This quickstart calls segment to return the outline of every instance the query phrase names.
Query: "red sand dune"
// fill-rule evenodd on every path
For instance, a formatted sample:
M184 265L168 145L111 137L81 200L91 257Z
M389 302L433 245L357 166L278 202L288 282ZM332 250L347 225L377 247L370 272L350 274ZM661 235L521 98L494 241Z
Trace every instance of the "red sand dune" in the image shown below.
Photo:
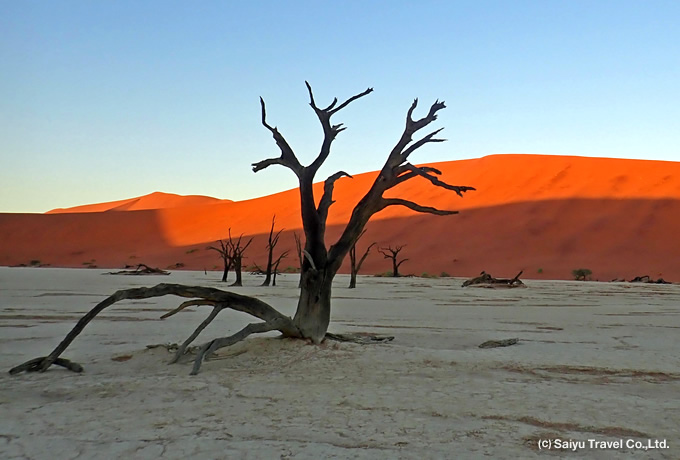
M232 200L220 200L216 198L206 196L196 195L183 196L174 194L159 192L153 192L153 193L140 197L123 200L78 206L70 208L59 208L48 211L47 214L68 213L84 213L114 211L126 211L156 209L189 206L193 206L224 201L230 202Z
M403 272L470 276L485 270L496 276L510 277L523 269L525 278L570 279L572 269L585 268L592 270L594 279L606 280L646 275L680 282L680 163L674 162L529 155L497 155L476 159L434 164L446 182L477 187L462 198L420 179L409 180L390 194L440 208L461 210L461 214L444 217L420 214L395 206L375 215L358 247L359 252L373 240L382 245L405 245ZM277 228L285 228L279 249L294 252L293 232L300 232L299 196L296 189L252 200L231 202L206 198L190 204L181 196L173 200L152 200L148 197L63 210L61 214L0 214L0 265L14 265L36 260L55 266L77 267L92 261L100 267L117 267L138 262L164 267L180 262L190 269L210 269L221 264L217 254L204 248L227 235L227 230L256 238L246 254L246 263L265 263L265 241L272 215L276 214ZM327 243L331 244L339 235L353 208L372 182L375 172L338 180L328 222ZM368 274L388 271L391 264L375 251L366 261L362 272ZM282 267L299 265L291 255ZM100 212L127 209L135 212ZM323 184L317 184L319 199ZM162 203L188 203L175 206Z

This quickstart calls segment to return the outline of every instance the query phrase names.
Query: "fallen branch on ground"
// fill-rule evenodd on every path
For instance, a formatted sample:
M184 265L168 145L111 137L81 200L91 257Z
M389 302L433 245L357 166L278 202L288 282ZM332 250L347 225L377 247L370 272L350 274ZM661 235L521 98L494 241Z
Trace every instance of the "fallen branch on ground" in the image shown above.
M505 347L517 344L520 340L517 338L509 338L511 339L495 340L490 340L483 343L478 346L480 348L488 348Z
M479 276L466 280L462 285L462 287L472 286L475 287L498 288L504 288L527 287L519 278L524 271L520 271L513 279L498 279L493 277L484 271L483 270Z
M662 278L658 278L657 280L652 279L650 276L646 275L642 276L638 276L634 278L629 281L631 283L637 283L658 284L671 284L673 283L667 281Z
M159 268L153 268L148 266L144 264L140 264L133 270L125 270L114 272L108 272L104 274L113 275L169 275L170 272L163 270Z

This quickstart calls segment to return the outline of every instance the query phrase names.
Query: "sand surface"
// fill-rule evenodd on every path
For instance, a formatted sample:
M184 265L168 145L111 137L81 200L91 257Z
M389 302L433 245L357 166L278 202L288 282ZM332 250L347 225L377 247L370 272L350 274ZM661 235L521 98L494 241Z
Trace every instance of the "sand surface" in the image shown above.
M525 279L573 279L572 270L588 268L599 281L647 275L680 283L680 162L651 161L532 155L496 155L482 158L433 164L442 171L441 179L451 184L475 186L477 191L466 193L463 199L418 177L402 184L387 194L438 208L461 211L459 215L439 216L419 214L402 207L391 207L375 215L368 224L366 236L357 244L360 252L373 241L380 246L404 245L402 272L418 275L447 273L456 276L472 277L484 270L498 277L511 277L523 269ZM246 254L245 264L266 262L266 237L274 214L278 229L284 229L278 249L295 254L294 232L302 234L298 190L289 190L278 194L239 202L162 194L64 210L55 214L0 214L0 265L40 263L58 267L81 267L93 265L112 268L141 262L163 268L180 264L192 270L211 269L222 264L218 254L205 248L226 236L230 227L235 236L255 237ZM353 209L375 179L375 173L358 174L348 169L355 177L337 180L328 222L326 242L329 246L337 240ZM391 270L390 262L374 251L365 261L363 273L374 274ZM282 268L299 266L293 255L284 260ZM321 198L324 177L318 177L316 199ZM268 180L265 171L253 176L253 181ZM342 272L350 271L346 260Z
M500 290L460 288L461 279L395 279L360 277L357 290L346 289L347 277L339 275L334 293L332 332L371 332L396 336L390 344L368 345L330 342L319 347L266 335L220 351L216 359L207 361L198 376L189 376L190 364L165 365L171 356L164 348L146 349L146 345L183 341L209 312L197 307L161 322L159 316L180 302L171 298L122 302L103 312L63 355L85 366L85 373L75 374L56 367L43 374L10 375L5 371L27 359L48 354L86 311L119 288L170 282L221 287L216 273L176 272L166 277L103 276L99 270L0 268L0 421L0 459L138 458L199 459L226 458L354 458L377 459L410 458L680 458L680 355L680 286L528 280L526 289ZM297 299L297 275L283 275L277 288L256 287L259 278L248 276L239 292L256 296L292 315ZM651 450L582 448L577 451L538 451L540 439L580 441L667 441L669 449ZM203 333L198 342L233 333L248 322L248 316L226 311ZM483 341L518 337L521 343L507 348L478 349Z

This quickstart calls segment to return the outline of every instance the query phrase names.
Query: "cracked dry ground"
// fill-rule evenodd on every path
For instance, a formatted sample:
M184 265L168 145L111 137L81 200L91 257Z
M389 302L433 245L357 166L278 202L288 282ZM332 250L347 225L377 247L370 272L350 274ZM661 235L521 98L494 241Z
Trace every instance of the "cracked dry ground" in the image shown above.
M566 458L678 458L680 407L676 397L680 373L676 355L680 292L679 286L627 288L623 285L535 282L522 292L464 291L441 280L399 280L399 284L367 279L354 300L342 289L334 315L334 330L345 332L368 331L397 336L393 343L365 346L349 343L330 343L320 346L262 336L220 351L197 376L188 376L190 365L166 366L171 355L163 348L146 349L144 345L158 342L179 330L179 340L206 314L196 309L167 330L153 320L164 309L140 304L140 318L133 320L130 304L108 314L117 320L102 319L72 352L85 367L83 375L55 369L44 374L0 375L0 453L3 458L357 458L539 458L549 455ZM18 311L0 308L1 331L13 330L2 338L1 364L7 368L55 345L74 320L60 321L49 316L61 314L45 307L34 311L36 319L11 317ZM632 451L538 452L537 439L556 437L575 440L668 439L672 449L645 453ZM483 350L475 346L486 340L519 336L520 344L508 348ZM294 299L293 279L275 294ZM215 328L240 327L226 320ZM62 311L73 317L73 306ZM41 336L37 345L27 339Z

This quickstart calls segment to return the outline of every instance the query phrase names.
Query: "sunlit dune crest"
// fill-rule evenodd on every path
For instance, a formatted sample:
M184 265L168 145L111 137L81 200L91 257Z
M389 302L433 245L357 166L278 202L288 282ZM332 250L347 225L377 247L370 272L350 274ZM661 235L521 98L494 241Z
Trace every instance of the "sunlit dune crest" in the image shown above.
M523 269L525 278L568 279L574 269L589 268L595 279L606 280L646 275L680 282L680 162L591 158L586 157L508 154L428 165L442 171L441 179L450 184L476 187L461 198L454 193L432 185L425 179L416 178L400 185L389 194L441 209L458 210L460 214L442 217L415 213L403 207L391 207L374 216L358 246L360 251L374 240L380 245L407 245L402 255L410 260L403 265L404 273L469 276L484 270L498 276L511 277ZM94 259L98 265L116 267L137 259L163 268L181 262L187 269L211 269L221 263L215 252L204 249L218 239L225 238L230 227L233 234L256 237L248 251L246 264L264 262L265 239L275 213L277 229L284 228L279 249L292 251L282 266L297 267L293 232L302 233L297 189L236 203L207 197L184 197L158 193L134 199L79 207L45 215L0 214L0 265L15 265L37 259L55 266L79 266ZM329 245L338 237L357 202L369 188L377 173L367 173L337 180L325 238ZM376 252L367 258L362 272L369 274L388 271L390 263ZM321 198L323 182L316 185L316 198ZM266 171L252 180L266 180Z
M68 213L86 213L112 211L126 211L156 209L212 204L223 201L231 201L229 200L221 200L212 197L197 195L192 195L184 196L175 194L159 192L155 192L140 197L103 203L84 205L68 208L59 208L48 211L47 214Z

